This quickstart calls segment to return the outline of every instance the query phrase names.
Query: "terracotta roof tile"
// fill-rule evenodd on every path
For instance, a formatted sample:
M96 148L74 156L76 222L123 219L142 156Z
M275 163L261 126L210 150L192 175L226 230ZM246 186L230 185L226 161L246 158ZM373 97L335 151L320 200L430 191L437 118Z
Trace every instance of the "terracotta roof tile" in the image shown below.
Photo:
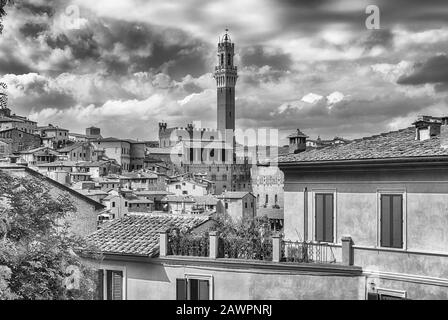
M151 257L157 255L159 250L159 231L172 228L185 228L189 230L193 229L211 219L207 216L174 215L172 214L155 214L135 215L133 214L107 223L103 227L87 237L87 240L97 246L102 253L131 255L146 256Z
M367 160L382 159L405 158L448 156L448 149L441 148L440 143L440 137L437 136L427 140L415 140L415 126L404 129L363 138L355 140L347 144L335 145L326 147L319 149L312 149L296 154L290 154L279 157L279 163L298 162L333 161L350 160Z

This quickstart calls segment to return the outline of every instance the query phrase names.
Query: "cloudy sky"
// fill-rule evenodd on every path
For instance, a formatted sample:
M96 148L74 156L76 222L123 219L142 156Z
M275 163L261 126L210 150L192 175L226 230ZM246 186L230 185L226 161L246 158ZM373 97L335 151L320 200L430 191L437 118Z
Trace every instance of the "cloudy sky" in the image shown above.
M167 121L169 126L183 126L188 122L201 120L204 127L216 127L216 91L211 72L216 61L216 42L227 26L237 49L236 63L240 69L237 90L237 128L279 127L282 138L297 127L312 137L330 138L336 135L351 138L407 127L418 114L448 115L448 26L446 22L448 7L446 0L340 0L228 0L224 1L206 0L132 0L122 1L100 0L16 0L15 6L8 8L8 15L3 19L4 29L0 39L0 80L8 84L10 106L17 114L28 115L41 124L57 124L78 133L91 125L101 126L104 136L150 139L157 138L157 123L161 120ZM374 3L380 8L380 30L367 30L365 7Z

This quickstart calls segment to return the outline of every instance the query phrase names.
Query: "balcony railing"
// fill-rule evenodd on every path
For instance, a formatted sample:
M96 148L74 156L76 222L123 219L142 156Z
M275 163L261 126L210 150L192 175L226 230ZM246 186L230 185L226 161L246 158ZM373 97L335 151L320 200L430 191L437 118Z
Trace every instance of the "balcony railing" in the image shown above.
M205 257L209 257L209 241L208 237L183 236L168 236L168 254L171 255L188 256Z
M281 260L286 262L309 263L335 263L336 261L333 251L333 248L326 243L310 242L288 241L282 241L282 256Z
M233 237L229 238L220 238L220 249L219 256L225 258L243 259L250 260L265 260L272 261L272 241L267 239L264 241L256 241L249 239Z
M218 232L212 231L207 235L200 236L190 235L170 235L168 231L162 231L160 234L160 257L172 256L207 257L213 259L234 259L266 261L270 261L280 263L296 263L300 264L304 263L327 264L338 263L344 265L353 265L354 258L352 246L353 244L352 240L349 236L341 238L341 253L340 257L341 261L337 261L334 252L334 246L327 243L315 242L285 241L280 236L276 235L269 239L257 240L231 236L220 236Z

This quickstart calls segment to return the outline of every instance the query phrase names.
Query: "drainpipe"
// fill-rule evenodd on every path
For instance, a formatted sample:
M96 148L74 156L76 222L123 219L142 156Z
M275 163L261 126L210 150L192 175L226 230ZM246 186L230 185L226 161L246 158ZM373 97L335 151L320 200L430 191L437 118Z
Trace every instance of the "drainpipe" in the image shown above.
M304 189L304 241L306 242L308 239L308 191L306 186Z

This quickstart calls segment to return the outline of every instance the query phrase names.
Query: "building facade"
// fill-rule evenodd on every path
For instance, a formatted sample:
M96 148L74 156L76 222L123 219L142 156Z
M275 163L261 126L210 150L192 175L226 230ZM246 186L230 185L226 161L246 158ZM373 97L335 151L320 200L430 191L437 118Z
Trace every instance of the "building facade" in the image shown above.
M365 299L364 285L365 281L360 268L342 263L288 262L282 259L281 241L279 237L265 241L272 242L273 248L271 256L267 256L263 259L230 258L225 256L219 248L223 240L216 232L209 232L209 249L207 253L192 252L182 255L176 255L172 234L177 230L183 230L195 237L213 228L213 222L208 216L198 215L150 215L131 215L120 220L111 222L87 238L103 252L104 260L91 262L96 263L101 281L100 299L109 300L136 300L140 299L157 300L161 299L172 300L218 300L321 299ZM350 253L345 251L344 258Z
M448 299L448 239L445 231L448 227L448 216L445 211L448 198L447 176L448 156L446 137L448 130L446 119L424 117L414 123L414 127L356 140L350 143L281 157L279 164L285 175L285 238L328 243L335 250L336 256L341 254L341 237L350 236L353 242L353 263L362 268L365 279L365 291L375 298L387 293L397 298L420 299Z
M41 143L41 138L37 135L30 133L24 131L15 127L16 128L5 129L0 131L0 139L4 142L8 143L10 152L15 153L23 151L40 147Z
M36 133L40 135L44 146L46 146L55 149L63 147L69 142L69 130L65 129L49 124L48 126L44 126L36 128Z

